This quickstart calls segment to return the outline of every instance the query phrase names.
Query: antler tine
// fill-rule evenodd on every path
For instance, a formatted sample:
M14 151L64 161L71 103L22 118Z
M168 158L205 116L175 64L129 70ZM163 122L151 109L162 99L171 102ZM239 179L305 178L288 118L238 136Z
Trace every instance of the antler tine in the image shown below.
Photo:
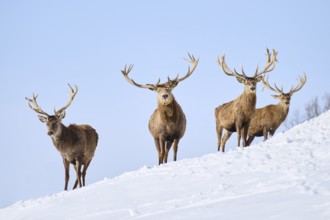
M221 67L225 74L229 76L233 76L243 79L245 79L245 76L240 74L234 69L234 72L230 70L226 64L225 59L225 54L223 54L220 61L219 57L217 57L217 62L220 67L221 65Z
M194 71L198 64L199 60L199 58L196 59L194 56L188 53L189 60L188 58L183 58L193 65L189 66L188 65L188 70L185 76L184 76L180 78L179 79L177 74L177 77L173 80L171 81L176 81L177 83L182 81L189 77Z
M174 82L178 80L179 74L177 74L177 75L173 80L171 79L170 79L169 75L168 78L168 82Z
M268 64L271 60L271 55L268 48L266 48L267 56L268 59L267 60Z
M126 80L131 84L137 87L141 88L145 88L155 90L157 87L160 81L160 78L158 82L158 83L154 85L150 84L142 85L137 83L132 79L128 77L128 75L132 69L134 65L132 64L128 66L128 69L126 64L123 70L121 70L121 71Z
M160 83L161 80L160 77L155 85L155 87L158 87Z
M271 55L269 50L267 47L267 62L264 68L261 72L258 72L259 65L258 67L257 65L257 69L254 75L255 78L261 75L269 72L273 70L274 70L275 66L275 64L277 61L277 57L276 57L278 53L278 52L273 49Z
M72 87L68 82L68 86L70 87L70 94L69 94L70 96L69 100L66 105L57 111L54 108L54 111L56 115L61 113L63 112L70 106L78 91L78 88L75 84L75 91Z
M192 55L188 53L189 60L188 58L183 58L187 61L190 62L195 60L195 57Z
M258 63L254 76L256 76L258 74L259 66L259 65Z
M277 87L275 83L274 84L275 88L273 88L273 87L269 85L268 78L269 76L266 77L265 75L263 78L262 76L262 81L264 88L268 88L268 89L277 93L281 93L279 94L283 93L283 86L281 90Z
M131 64L130 66L129 64L128 68L126 64L123 70L120 71L125 75L129 75L128 74L132 69L134 65L135 64Z
M306 73L305 75L305 72L303 76L299 76L298 82L298 86L296 86L293 90L293 86L292 89L290 90L290 94L292 94L298 91L303 87L306 82L307 78Z
M138 86L136 87L141 87L141 85L136 83L135 81L128 77L128 75L134 66L134 64L130 64L127 68L127 65L125 65L124 69L121 70L122 73L126 80L133 85Z
M276 89L277 90L281 92L281 93L285 93L283 91L283 85L281 85L281 89L280 90L274 82L274 85Z
M46 112L45 113L37 103L36 98L37 100L38 95L35 95L33 92L33 97L34 98L30 99L26 97L25 98L28 102L29 107L37 113L42 115L49 116Z
M242 73L244 77L247 77L244 71L243 66L241 66L242 70Z

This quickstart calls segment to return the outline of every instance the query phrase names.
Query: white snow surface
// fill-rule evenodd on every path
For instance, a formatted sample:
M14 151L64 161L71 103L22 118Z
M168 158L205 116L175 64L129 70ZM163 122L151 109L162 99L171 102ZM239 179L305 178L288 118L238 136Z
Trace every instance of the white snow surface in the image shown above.
M215 153L192 159L186 159L164 165L151 167L144 167L136 171L125 173L112 179L106 179L77 190L62 192L41 198L18 202L10 206L0 210L0 220L12 220L67 219L74 220L93 219L97 220L106 219L155 219L159 220L180 219L199 220L203 219L246 220L279 220L330 219L330 112L326 112L317 118L299 125L284 133L279 133L267 141L244 149L240 148L224 153Z

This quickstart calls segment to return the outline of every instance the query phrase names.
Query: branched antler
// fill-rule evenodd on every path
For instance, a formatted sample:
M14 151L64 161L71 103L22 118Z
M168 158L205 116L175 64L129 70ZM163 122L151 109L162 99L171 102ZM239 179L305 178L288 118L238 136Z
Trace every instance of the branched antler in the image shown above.
M126 80L131 84L137 87L141 88L145 88L153 90L157 90L157 88L160 82L160 78L156 84L148 84L142 85L137 83L132 79L128 77L128 75L132 69L134 65L129 65L128 68L126 64L123 70L121 70L121 71Z
M41 108L38 104L36 100L38 96L39 95L35 95L33 92L33 96L32 99L30 99L26 97L25 98L28 102L29 107L37 113L43 115L47 116L48 117L49 115L41 109Z
M280 90L274 82L274 87L270 86L269 82L268 81L268 75L267 78L265 77L262 78L262 81L264 88L267 88L272 91L280 94L284 94L283 87L282 85ZM290 92L289 92L291 96L296 92L300 90L304 85L306 83L307 77L305 73L304 74L304 75L299 77L298 80L298 84L294 89L292 85Z
M131 84L140 88L145 88L150 89L155 91L159 87L169 87L173 88L180 82L184 80L190 76L194 71L199 61L199 58L196 59L193 55L191 55L188 53L189 58L185 59L193 65L189 66L188 65L188 70L186 74L182 77L180 79L178 74L175 79L171 80L168 76L168 81L165 83L160 84L160 78L156 84L146 84L144 85L136 83L134 80L129 77L128 76L133 67L133 65L128 65L130 66L125 65L124 69L121 70L122 73L126 80Z
M193 55L191 55L188 53L189 58L186 58L184 59L193 65L189 66L188 65L188 70L185 76L184 76L180 78L176 77L175 81L180 82L184 80L190 76L194 71L198 64L199 60L199 58L196 59Z
M218 66L219 64L223 70L224 71L226 75L230 76L234 76L238 78L243 79L247 78L247 77L244 72L242 66L242 74L239 74L234 68L234 71L230 70L227 65L225 59L225 54L223 54L220 60L218 56L217 59Z
M298 91L303 87L307 80L307 77L305 73L304 74L304 75L299 77L298 81L298 85L294 88L292 87L290 91L290 93L291 95L296 92Z
M278 53L278 52L273 49L271 55L269 50L267 47L267 62L264 68L261 72L258 72L258 65L256 71L254 75L254 79L255 78L261 75L271 71L275 68L275 63L278 62L276 57Z
M269 77L268 75L266 79L266 77L262 77L262 83L264 87L265 88L266 88L274 92L281 94L283 93L283 85L280 90L279 88L278 88L274 82L274 87L270 86L269 82L268 81L268 77Z
M271 55L268 48L267 50L267 62L264 68L261 72L258 72L259 67L258 66L253 77L254 78L256 78L261 75L271 71L275 68L275 62L277 62L276 56L279 53L274 50L273 50ZM238 73L234 68L234 71L230 70L227 65L225 59L225 54L223 54L220 60L219 56L217 59L217 62L222 68L226 75L227 74L229 76L233 76L237 77L241 79L246 79L247 77L242 66L242 74Z
M70 88L70 95L69 93L70 97L69 100L65 106L58 110L59 111L54 110L56 116L57 115L63 113L71 104L78 91L78 88L75 84L75 88L76 90L73 89L69 83L68 85Z

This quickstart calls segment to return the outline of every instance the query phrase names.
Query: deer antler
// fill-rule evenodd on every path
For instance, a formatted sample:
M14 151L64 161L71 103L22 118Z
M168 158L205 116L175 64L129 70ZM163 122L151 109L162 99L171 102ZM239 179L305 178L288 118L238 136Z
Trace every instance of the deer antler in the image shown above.
M304 74L303 76L299 76L298 82L299 82L297 87L295 88L292 87L290 91L290 93L291 95L296 92L300 90L304 85L306 83L307 77L305 73Z
M78 88L75 84L75 88L76 90L73 89L70 84L68 84L70 88L70 96L69 100L66 105L57 111L54 109L55 114L57 115L65 111L71 104L74 98L78 91Z
M25 98L28 102L29 107L37 113L43 115L47 116L48 117L49 115L41 109L41 108L37 103L36 98L37 100L38 95L34 95L34 92L33 95L32 99L30 99L26 97Z
M277 61L276 57L278 52L277 52L274 50L272 50L272 54L271 55L268 48L267 51L267 63L264 68L261 72L258 72L258 66L253 77L254 78L256 78L261 75L268 72L272 71L275 67L275 62L277 62ZM246 74L245 73L243 67L242 68L242 74L239 74L234 68L234 71L230 70L227 65L225 61L225 55L224 53L220 60L218 56L217 61L219 65L220 65L225 73L226 74L230 76L234 76L243 79L247 78Z
M227 65L225 61L225 54L223 54L220 61L219 57L217 57L217 61L218 65L220 65L225 73L226 74L229 76L233 76L237 77L241 79L243 79L247 78L247 77L244 72L243 67L242 68L242 74L239 74L234 68L234 71L230 70Z
M268 47L267 49L267 62L264 68L261 72L258 72L258 67L259 69L258 65L255 73L254 75L254 79L255 78L265 73L272 71L275 67L275 63L277 62L277 58L276 57L278 53L278 52L273 49L272 52L272 54L270 54Z
M191 55L188 53L189 58L183 58L187 61L192 64L192 66L188 66L188 70L186 74L183 77L179 78L179 74L177 75L175 79L171 80L168 76L168 82L163 85L165 85L166 84L171 87L174 88L180 82L184 80L190 76L194 71L199 61L199 58L196 59L193 55Z
M145 88L153 90L157 90L158 87L164 87L169 86L173 88L174 87L180 82L184 80L190 76L194 71L199 61L199 58L196 59L192 54L191 56L188 52L189 59L185 59L192 64L192 67L188 66L188 70L185 76L184 76L180 78L178 74L175 79L171 80L168 76L168 80L166 83L160 84L160 78L156 84L148 84L142 85L137 83L132 79L128 77L128 75L132 69L133 67L133 65L128 65L130 66L125 65L124 69L122 70L121 71L127 81L131 84L140 88Z
M269 85L268 78L270 76L267 76L266 80L265 77L266 76L262 77L262 83L264 87L264 88L268 88L268 89L277 93L281 93L279 94L285 93L283 92L283 88L281 85L281 89L278 88L274 82L275 89L274 87L273 89L273 87Z
M128 75L132 69L134 65L129 65L128 68L126 64L123 70L121 70L121 71L126 80L131 84L140 88L145 88L153 90L157 90L158 85L159 86L160 80L160 78L156 84L148 84L142 85L137 83L132 79L128 77Z
M185 76L184 76L180 78L177 77L180 75L176 75L178 76L173 80L170 81L173 81L180 82L184 80L190 76L194 71L199 61L199 58L196 59L193 55L191 55L188 53L189 58L183 58L187 61L192 64L192 66L188 66L188 70Z
M298 84L294 89L292 85L292 87L289 93L291 94L289 95L294 95L292 94L298 91L303 87L306 82L307 78L306 74L304 72L304 76L300 76L298 80L299 83ZM281 86L281 89L278 88L274 82L274 84L275 88L271 87L268 82L268 75L265 81L264 77L262 78L262 82L264 86L265 87L275 92L282 94L284 93L283 90L283 86Z

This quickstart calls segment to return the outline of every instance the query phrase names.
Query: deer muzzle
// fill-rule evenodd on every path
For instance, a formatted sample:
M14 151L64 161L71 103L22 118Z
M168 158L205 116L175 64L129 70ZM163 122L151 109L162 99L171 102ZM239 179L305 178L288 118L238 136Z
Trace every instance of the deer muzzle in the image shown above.
M168 94L164 94L163 96L162 94L162 97L165 101L168 97Z

